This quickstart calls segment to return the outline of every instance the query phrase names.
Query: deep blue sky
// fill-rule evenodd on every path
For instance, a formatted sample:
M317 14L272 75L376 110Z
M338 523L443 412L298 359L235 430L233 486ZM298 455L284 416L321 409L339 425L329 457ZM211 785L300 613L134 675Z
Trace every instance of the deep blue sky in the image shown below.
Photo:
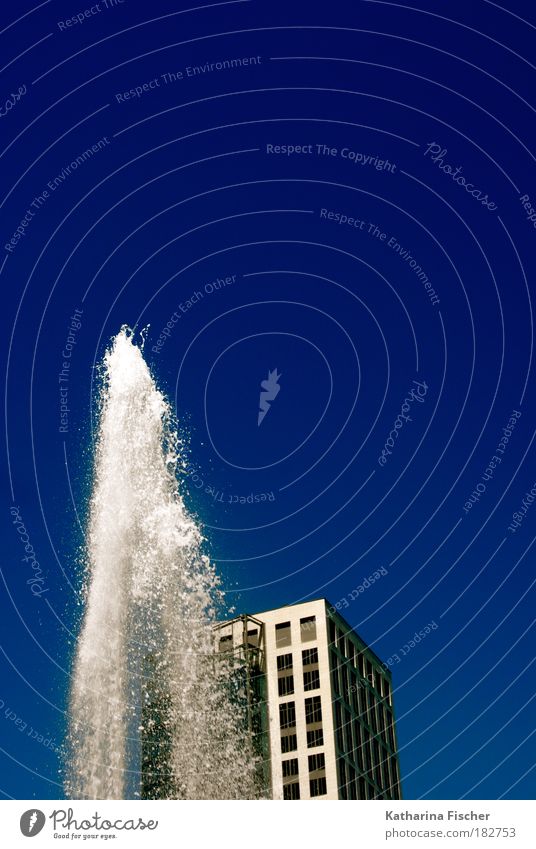
M502 7L487 0L421 3L422 10L374 0L339 3L228 2L190 11L191 3L124 1L63 29L57 23L91 6L51 0L33 11L25 1L2 9L1 162L1 279L6 323L0 342L7 377L2 561L1 792L8 798L54 798L62 795L58 756L52 747L62 745L73 638L79 623L80 554L90 482L95 365L122 324L150 326L145 349L156 379L175 403L192 471L182 483L186 498L205 528L208 549L223 577L230 605L251 612L323 594L335 604L381 566L388 572L341 612L383 659L392 658L403 783L406 798L530 798L534 796L534 505L513 533L507 527L535 481L532 309L536 232L519 198L536 207L534 132L534 10L519 0ZM68 370L68 432L60 432L59 375L73 311L83 311ZM463 508L494 454L513 409L522 413L482 498L466 514ZM25 581L32 575L9 511L16 504L44 575L39 598ZM386 465L377 461L415 379L428 386L423 403L414 400ZM277 367L281 389L260 428L256 424L261 381ZM433 142L446 151L441 158L497 206L488 209L424 152ZM187 76L186 67L256 56L256 64ZM410 263L388 243L392 236L419 263L440 300L434 304ZM403 657L399 650L431 622L439 626ZM311 145L311 153L267 153L267 145ZM69 163L103 138L102 148L69 174ZM364 222L356 228L321 216L326 209ZM34 212L12 252L5 248L29 209ZM158 352L151 350L176 311L181 316ZM30 203L60 174L64 177L39 207ZM117 96L146 83L142 96L118 102ZM343 156L345 148L369 159L365 165ZM207 284L236 275L232 283L213 290ZM369 163L376 156L394 166L380 170ZM166 84L164 75L181 71L184 78ZM317 143L336 152L317 156Z

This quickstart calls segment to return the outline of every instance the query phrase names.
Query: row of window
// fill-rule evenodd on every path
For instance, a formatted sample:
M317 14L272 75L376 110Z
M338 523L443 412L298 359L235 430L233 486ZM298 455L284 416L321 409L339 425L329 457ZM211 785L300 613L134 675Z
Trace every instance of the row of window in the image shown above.
M315 641L317 636L316 621L316 616L308 616L300 619L300 637L301 643ZM292 645L291 621L275 624L275 630L276 648L281 648Z
M325 769L325 755L324 752L308 756L308 765L310 773L319 771ZM298 758L293 758L282 761L282 770L283 778L286 778L298 775L299 771L298 764Z
M377 737L373 737L368 730L357 719L353 719L348 711L344 709L337 700L334 704L335 712L335 728L337 749L340 754L345 755L352 760L360 772L364 774L380 788L390 793L389 789L398 782L398 770L396 757L385 748Z
M231 633L220 637L219 642L218 649L221 653L234 650L233 633ZM247 634L247 644L249 648L253 648L255 649L259 647L259 631L256 627L255 629L248 629Z
M318 664L318 647L311 648L302 650L302 663L303 667ZM292 653L287 653L278 655L276 659L278 672L282 672L293 668L293 657Z
M373 664L371 660L355 642L350 632L346 632L336 626L331 618L328 622L329 641L332 648L336 648L360 674L361 678L366 679L382 698L391 704L391 689L389 679L377 665Z
M319 669L314 669L316 670L304 671L303 676L303 683L304 691L308 692L320 688L320 680ZM279 697L282 697L294 694L294 674L289 674L278 677L278 693Z
M345 799L399 799L400 795L397 771L393 776L392 781L389 785L381 789L376 788L365 776L358 774L354 767L341 758L338 762L339 788L340 798Z
M306 733L307 748L314 748L324 746L323 728L314 728L316 729L307 730ZM283 755L297 750L297 737L296 733L286 733L281 735L281 751Z
M380 734L385 745L390 747L394 751L395 745L393 727L393 717L392 712L385 702L378 699L373 691L356 675L354 671L345 664L339 662L336 655L332 651L332 684L334 695L342 698L362 720L370 726L375 734Z
M326 778L323 776L318 778L310 779L310 796L313 798L325 795L327 794L327 785ZM284 800L300 800L300 787L299 782L291 782L283 786L283 796Z
M310 724L322 722L322 717L321 696L313 696L305 699L305 716L306 724ZM280 703L279 708L280 728L283 729L294 727L296 724L296 710L295 701Z

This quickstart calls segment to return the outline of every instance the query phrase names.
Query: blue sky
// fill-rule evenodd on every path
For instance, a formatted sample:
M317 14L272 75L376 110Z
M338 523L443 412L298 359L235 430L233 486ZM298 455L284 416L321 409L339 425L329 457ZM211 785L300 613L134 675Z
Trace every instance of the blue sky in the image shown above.
M231 2L194 10L182 3L116 4L67 25L73 7L53 0L32 12L29 5L3 11L2 162L2 287L6 328L1 338L6 390L3 476L1 791L6 798L61 798L60 761L72 652L81 616L83 530L90 491L97 363L122 324L148 329L144 350L158 384L173 401L186 449L185 499L204 527L208 550L222 576L229 604L248 612L326 595L382 658L392 657L404 793L407 798L530 798L534 795L533 552L534 420L533 319L535 160L530 149L535 68L529 62L534 24L528 4L450 3L416 12L393 3L323 4ZM259 427L257 423L261 382L277 368L280 390ZM349 602L348 597L381 566L387 573ZM414 635L432 622L438 626L411 650L400 654Z

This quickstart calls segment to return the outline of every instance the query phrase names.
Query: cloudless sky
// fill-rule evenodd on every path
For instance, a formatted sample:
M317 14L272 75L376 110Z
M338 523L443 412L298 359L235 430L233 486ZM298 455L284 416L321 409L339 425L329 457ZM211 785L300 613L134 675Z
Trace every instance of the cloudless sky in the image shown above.
M84 8L53 0L34 9L25 2L3 7L0 37L5 66L0 89L2 255L0 261L5 328L0 341L6 376L0 718L1 793L7 798L61 798L61 759L71 662L82 610L83 548L96 420L96 364L123 323L146 331L145 353L157 382L174 403L185 444L184 498L204 528L207 548L222 577L229 607L251 612L325 595L383 659L392 658L404 794L408 798L531 798L534 793L534 522L536 507L525 498L535 484L533 330L535 162L531 144L534 128L534 12L528 3L456 2L410 6L374 0L312 4L243 0L197 7L174 2L99 4L99 11L69 25L59 26ZM261 383L277 368L280 389L260 427L257 423ZM27 584L33 573L10 510L16 507L41 568L41 583ZM350 594L381 566L388 572L350 601ZM430 622L438 626L403 656L400 650ZM514 410L515 424L500 443Z

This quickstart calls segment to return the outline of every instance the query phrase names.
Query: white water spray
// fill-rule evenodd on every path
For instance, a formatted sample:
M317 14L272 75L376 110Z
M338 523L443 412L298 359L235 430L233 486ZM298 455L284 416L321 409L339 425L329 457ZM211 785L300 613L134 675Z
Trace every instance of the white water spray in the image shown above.
M179 493L176 475L180 452L167 401L157 389L140 349L133 343L132 334L124 327L105 356L101 406L87 544L87 582L84 619L77 648L70 699L69 764L66 792L72 798L118 799L145 796L149 798L226 799L254 798L257 794L255 758L245 723L245 707L229 685L229 670L214 659L211 624L221 597L214 569L201 551L202 538Z

